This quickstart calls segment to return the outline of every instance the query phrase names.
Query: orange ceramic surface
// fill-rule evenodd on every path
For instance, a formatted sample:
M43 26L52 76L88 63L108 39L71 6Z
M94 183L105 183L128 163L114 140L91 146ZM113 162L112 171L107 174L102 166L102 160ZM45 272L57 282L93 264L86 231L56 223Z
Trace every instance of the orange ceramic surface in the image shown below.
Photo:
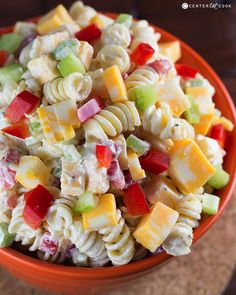
M124 283L129 283L130 279L136 279L140 276L158 267L172 257L164 253L122 266L94 268L80 268L57 265L49 264L22 254L13 249L9 248L0 250L0 264L16 276L33 285L49 290L66 294L101 294L101 290L105 288L114 288ZM185 63L195 68L214 85L216 92L214 99L217 107L221 110L223 115L231 120L236 127L236 114L233 101L222 82L211 67L192 49L181 40L182 56L180 63ZM217 193L221 198L220 208L218 214L201 221L200 225L194 232L194 243L207 231L220 216L231 198L236 179L236 157L235 153L236 147L236 128L229 134L228 143L226 148L227 152L224 162L224 168L231 176L229 184ZM176 37L161 29L154 26L155 30L162 34L161 42L178 40ZM113 13L108 15L114 17Z

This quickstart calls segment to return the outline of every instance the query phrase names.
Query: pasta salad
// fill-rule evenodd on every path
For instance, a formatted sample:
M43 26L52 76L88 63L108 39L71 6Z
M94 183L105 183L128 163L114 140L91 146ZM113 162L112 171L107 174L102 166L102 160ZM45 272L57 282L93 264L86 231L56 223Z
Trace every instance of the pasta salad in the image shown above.
M215 87L195 69L178 62L182 54L179 41L160 43L160 35L145 20L135 21L130 14L121 14L112 19L77 0L68 10L61 4L35 22L17 22L12 30L2 30L0 37L0 235L0 248L12 246L48 262L85 267L96 267L108 265L121 265L163 252L176 256L189 254L194 231L203 215L216 215L221 200L213 191L227 186L230 176L223 168L224 150L227 132L232 131L233 125L215 106L213 99Z

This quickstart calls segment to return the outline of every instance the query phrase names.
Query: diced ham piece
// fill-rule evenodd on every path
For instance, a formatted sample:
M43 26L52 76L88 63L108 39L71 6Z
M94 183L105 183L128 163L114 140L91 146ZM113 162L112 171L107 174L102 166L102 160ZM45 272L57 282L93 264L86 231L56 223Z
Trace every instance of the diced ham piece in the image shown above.
M55 255L57 251L59 243L59 241L52 238L51 234L49 232L45 232L43 236L42 237L40 248L40 250L51 255Z
M92 117L100 111L101 111L101 103L98 98L95 98L91 99L86 103L80 107L77 111L77 115L79 119L80 122L82 123L86 121L90 118Z
M15 176L16 174L16 172L10 169L7 162L5 160L1 160L0 163L0 189L9 189L13 188L16 182Z
M125 185L125 178L122 170L121 169L117 160L113 160L111 163L110 167L108 171L108 175L111 186L115 189L120 189L120 190L124 189Z
M155 60L155 61L147 65L153 68L159 75L166 75L171 68L172 67L170 63L167 59L158 59L160 60Z

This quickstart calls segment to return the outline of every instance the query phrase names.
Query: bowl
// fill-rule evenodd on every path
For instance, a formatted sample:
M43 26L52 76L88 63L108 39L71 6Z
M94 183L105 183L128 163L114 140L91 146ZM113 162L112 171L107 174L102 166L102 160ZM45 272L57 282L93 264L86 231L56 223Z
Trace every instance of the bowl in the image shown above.
M161 266L172 257L164 252L158 255L150 257L122 266L94 268L79 268L59 265L55 265L32 258L17 251L11 248L0 249L0 265L17 277L32 285L48 290L65 294L78 294L82 293L91 294L97 294L106 289L119 287L123 284L128 284L130 280L135 279ZM200 73L204 76L214 85L216 92L214 99L216 106L221 110L223 115L230 119L236 127L236 124L236 113L233 101L219 77L203 58L187 45L176 37L162 29L153 25L153 27L156 31L162 33L161 42L180 40L182 51L182 57L179 63L184 63L198 69ZM228 143L226 148L227 152L224 163L224 168L231 176L229 184L223 189L217 192L221 199L219 211L217 214L202 221L199 226L194 232L194 242L196 242L218 219L229 202L232 195L236 179L236 158L235 154L236 144L236 128L229 134ZM111 17L115 17L115 14L106 14Z

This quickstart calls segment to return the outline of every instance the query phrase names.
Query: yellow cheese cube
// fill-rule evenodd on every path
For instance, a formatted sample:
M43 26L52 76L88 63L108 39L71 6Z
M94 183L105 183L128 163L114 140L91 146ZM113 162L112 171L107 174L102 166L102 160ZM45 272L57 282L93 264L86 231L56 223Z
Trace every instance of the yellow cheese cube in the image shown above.
M137 181L146 177L145 172L141 167L138 156L137 155L133 150L129 149L128 149L127 153L128 159L128 165L129 171L133 180L136 181Z
M87 231L97 231L107 227L113 227L117 225L118 223L116 216L116 207L115 198L113 194L104 194L99 197L99 201L97 207L93 210L89 212L85 213L82 214L83 222L84 229Z
M162 203L171 208L175 208L176 204L180 201L181 197L179 193L173 184L171 180L161 175L152 175L150 181L145 184L144 188L145 194L148 200L151 204L155 204L158 202Z
M102 29L114 22L115 21L111 18L99 13L98 13L90 20L90 24L95 24L101 29Z
M176 116L180 116L183 112L189 108L190 108L190 104L188 99L186 95L184 93L180 86L178 78L174 78L166 81L162 84L159 83L158 87L157 85L157 90L158 104L161 105L162 103L166 103L170 106L172 113Z
M214 118L214 103L213 103L211 95L208 88L206 87L188 87L190 88L186 88L186 94L191 95L193 98L198 107L200 115L200 122L197 124L193 124L196 133L199 134L206 135L208 132L212 123L212 121Z
M127 153L126 142L125 138L123 134L121 134L113 138L113 141L117 143L117 144L121 146L122 150L118 157L118 159L121 169L124 170L128 169L128 158Z
M151 209L151 212L143 216L141 220L133 234L134 237L137 241L139 243L152 252L154 252L165 240L170 233L176 222L179 216L178 212L161 203L157 202Z
M29 70L31 74L38 82L41 85L56 78L60 76L60 74L57 68L57 62L50 57L50 55L43 55L39 57L31 60L27 65Z
M65 24L69 24L74 23L73 19L72 19L64 6L60 4L57 7L41 18L37 25L37 30L39 34L46 34L51 31L56 29L61 26Z
M45 185L47 184L48 178L50 174L50 170L38 157L34 156L22 156L19 163L17 170L16 176L16 180L24 187L28 189L32 189L36 187L38 184Z
M127 101L128 100L126 87L125 86L121 73L117 65L115 65L106 69L103 73L103 77L105 84L110 96L112 102L114 103Z
M159 44L160 52L166 56L174 63L179 59L180 59L181 55L181 51L180 42L178 41L172 41L168 42L162 43Z
M203 186L214 173L215 169L209 162L195 141L190 139L182 140L175 141L174 145L170 153L170 159L169 174L176 185L182 193L194 193L198 189Z

